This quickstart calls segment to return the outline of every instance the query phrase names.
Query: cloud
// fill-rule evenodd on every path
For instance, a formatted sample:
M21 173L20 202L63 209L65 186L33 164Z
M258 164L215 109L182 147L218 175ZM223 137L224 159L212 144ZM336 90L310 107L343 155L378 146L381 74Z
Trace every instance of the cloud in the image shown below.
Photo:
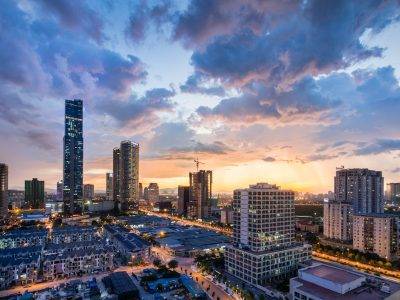
M391 172L394 173L400 173L400 167L399 167L392 169Z
M111 116L122 126L139 126L140 124L151 123L157 118L156 115L159 112L168 111L172 111L175 105L175 103L170 99L175 96L175 91L162 88L157 88L146 91L144 96L140 97L132 96L126 101L109 101L105 100L96 106L98 111Z
M276 158L269 156L262 159L262 160L266 162L272 162L276 161Z
M104 24L98 13L89 7L85 1L72 2L67 0L59 0L55 1L49 0L40 0L35 2L41 7L40 14L43 17L48 17L48 14L52 15L59 22L60 26L68 28L80 34L83 32L100 44L105 39L103 31Z
M307 77L295 85L291 91L280 92L276 89L267 88L262 84L254 84L247 89L244 94L238 97L223 99L216 106L212 108L201 106L197 109L197 114L204 119L221 119L227 122L246 124L253 123L268 123L272 124L281 123L298 123L331 122L327 113L332 109L340 105L340 101L326 97L320 93L317 83L314 79Z
M224 96L225 95L225 91L223 87L219 85L205 86L204 85L204 81L202 78L201 74L197 73L187 78L186 82L182 85L180 87L181 91L185 93L198 93L208 95L220 96Z
M354 151L355 156L356 155L367 155L374 154L387 153L393 151L400 150L400 139L379 139L374 142L374 143L366 145L365 147L362 147Z
M200 142L196 141L198 142L193 142L193 144L185 147L173 147L169 149L170 151L179 153L192 152L197 153L216 154L220 155L221 154L227 154L227 152L231 152L233 150L223 143L224 142L217 141L210 143L204 143Z

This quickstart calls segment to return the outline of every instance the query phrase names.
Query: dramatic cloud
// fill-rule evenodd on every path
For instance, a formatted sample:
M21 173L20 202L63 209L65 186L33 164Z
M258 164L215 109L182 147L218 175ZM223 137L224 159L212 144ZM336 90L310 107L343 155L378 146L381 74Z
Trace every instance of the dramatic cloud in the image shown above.
M180 86L181 91L185 93L198 93L202 94L219 96L223 96L225 95L225 91L223 87L221 86L216 85L208 86L204 86L205 83L200 74L194 74L189 77L184 84Z
M391 151L400 150L400 139L378 139L375 143L371 144L356 150L355 153L357 155L364 155L375 154L386 153Z

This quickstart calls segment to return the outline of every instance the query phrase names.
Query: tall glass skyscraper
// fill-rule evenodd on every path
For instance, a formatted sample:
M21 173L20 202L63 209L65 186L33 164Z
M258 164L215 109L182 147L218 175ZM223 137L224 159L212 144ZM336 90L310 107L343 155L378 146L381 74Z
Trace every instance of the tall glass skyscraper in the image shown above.
M73 100L65 100L65 131L64 140L63 181L64 185L63 190L64 214L82 213L83 185L83 107L83 100L75 99Z

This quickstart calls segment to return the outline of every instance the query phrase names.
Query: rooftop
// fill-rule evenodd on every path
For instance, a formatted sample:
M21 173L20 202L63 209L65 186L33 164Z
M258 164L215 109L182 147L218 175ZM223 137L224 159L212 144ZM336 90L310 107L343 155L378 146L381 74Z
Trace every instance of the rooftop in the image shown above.
M307 273L324 279L332 282L342 284L349 283L361 278L366 278L360 274L355 273L344 270L326 265L320 264L322 265L319 265L308 268L301 270L301 272Z

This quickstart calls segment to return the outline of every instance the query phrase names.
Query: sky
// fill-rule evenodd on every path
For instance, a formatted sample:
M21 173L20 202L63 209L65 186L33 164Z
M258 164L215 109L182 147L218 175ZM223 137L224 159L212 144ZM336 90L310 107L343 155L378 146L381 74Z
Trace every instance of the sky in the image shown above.
M64 128L64 100L78 98L84 100L84 183L92 183L99 192L105 189L105 173L112 170L112 151L123 139L140 143L140 179L142 183L157 182L161 188L174 188L181 184L188 184L188 173L195 170L194 157L203 162L199 167L213 171L214 192L228 192L262 181L305 192L325 192L332 189L336 167L363 167L382 171L386 182L400 181L400 5L398 1L366 0L362 1L338 0L272 1L250 0L127 1L3 0L0 18L0 161L9 165L9 188L22 188L26 179L36 177L45 181L46 189L55 189L56 182L62 178L62 143Z

